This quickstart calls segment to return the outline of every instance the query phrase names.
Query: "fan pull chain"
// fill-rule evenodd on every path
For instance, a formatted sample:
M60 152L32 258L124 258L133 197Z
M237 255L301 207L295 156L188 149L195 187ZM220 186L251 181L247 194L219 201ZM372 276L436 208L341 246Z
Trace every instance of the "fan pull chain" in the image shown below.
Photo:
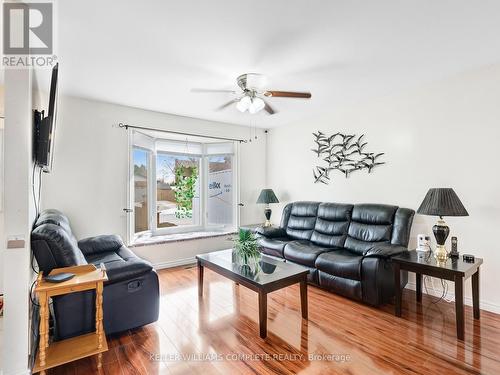
M249 142L252 142L252 139L258 140L257 132L257 128L256 123L255 121L252 126L252 122L250 128L250 135Z

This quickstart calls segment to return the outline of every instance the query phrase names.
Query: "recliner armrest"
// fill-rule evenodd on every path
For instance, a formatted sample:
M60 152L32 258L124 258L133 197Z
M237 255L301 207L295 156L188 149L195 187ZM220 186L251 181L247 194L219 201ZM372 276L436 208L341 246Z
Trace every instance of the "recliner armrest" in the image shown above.
M376 245L371 248L365 253L365 257L375 257L388 258L402 253L409 250L406 247L398 245L384 244L382 245Z
M91 237L83 239L78 242L78 246L84 255L88 256L89 255L112 251L118 251L124 244L120 236L116 235L98 235L100 236Z
M261 235L267 238L273 238L286 237L287 235L285 230L281 228L273 227L259 227L255 230L256 234L257 234Z

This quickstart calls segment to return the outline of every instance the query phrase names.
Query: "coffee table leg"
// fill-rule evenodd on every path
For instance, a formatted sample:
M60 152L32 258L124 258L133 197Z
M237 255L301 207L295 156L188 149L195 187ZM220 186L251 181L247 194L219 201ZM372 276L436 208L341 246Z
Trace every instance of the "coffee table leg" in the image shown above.
M397 317L401 317L401 304L402 294L400 278L400 266L397 262L394 265L394 277L395 299L395 314Z
M300 290L301 306L302 318L307 319L308 319L308 308L307 287L307 282L304 278L304 280L300 282Z
M203 284L204 268L200 261L197 262L198 274L198 296L201 297L203 296Z
M417 302L421 302L422 300L422 274L418 273L416 273L416 298Z
M479 267L476 272L472 275L472 284L473 306L473 313L474 319L480 319L480 315L479 296Z
M463 288L464 280L462 276L456 276L454 282L455 280L455 298L456 318L457 338L462 341L464 338L465 323L464 320L464 303Z
M266 338L267 334L267 293L263 292L264 291L259 291L259 323L260 337L262 338Z

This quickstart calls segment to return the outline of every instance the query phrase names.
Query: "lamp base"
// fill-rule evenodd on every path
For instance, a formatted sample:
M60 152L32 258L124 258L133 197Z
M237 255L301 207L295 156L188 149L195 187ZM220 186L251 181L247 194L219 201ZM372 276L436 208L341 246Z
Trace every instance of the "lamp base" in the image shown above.
M264 212L266 219L264 226L265 227L270 227L272 225L270 221L271 215L272 214L272 210L267 206L264 211Z
M448 254L444 245L437 245L435 250L434 252L434 256L437 262L441 263L446 262L448 258Z
M434 252L434 257L438 263L443 263L447 261L448 257L448 252L446 251L445 244L447 238L449 234L449 228L441 217L440 217L436 224L432 229L437 243L436 248Z

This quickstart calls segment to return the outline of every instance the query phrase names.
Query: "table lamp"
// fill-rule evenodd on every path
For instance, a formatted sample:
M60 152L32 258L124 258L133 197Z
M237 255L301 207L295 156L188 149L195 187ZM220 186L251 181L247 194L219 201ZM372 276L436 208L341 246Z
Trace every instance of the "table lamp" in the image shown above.
M433 227L433 232L437 243L434 255L438 262L444 262L447 260L448 254L445 247L445 243L450 231L443 218L443 216L468 216L468 212L463 205L457 195L452 188L430 188L417 211L419 214L435 216L439 216L439 219Z
M266 204L266 207L264 211L266 219L266 221L264 225L266 227L271 226L271 224L270 220L272 211L269 206L270 203L279 203L279 201L276 196L272 189L263 189L260 193L260 194L257 201L258 204Z

